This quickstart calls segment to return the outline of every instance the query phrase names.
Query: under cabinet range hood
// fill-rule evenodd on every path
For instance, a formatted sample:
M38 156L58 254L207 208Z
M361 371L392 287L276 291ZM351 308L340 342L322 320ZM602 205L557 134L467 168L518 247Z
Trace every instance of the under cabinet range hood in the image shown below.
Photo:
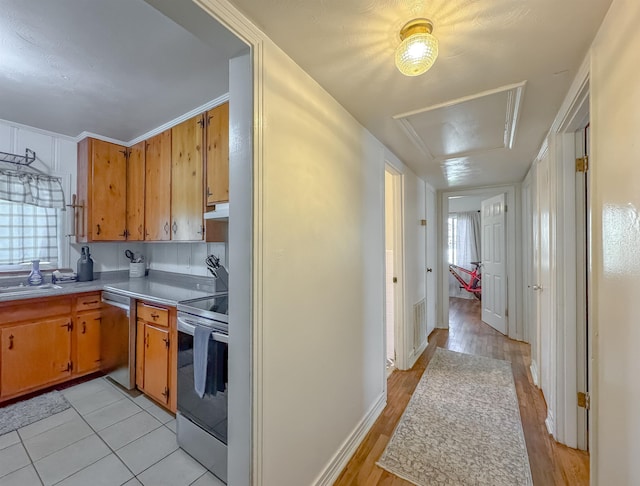
M204 213L204 219L209 220L228 220L229 214L229 203L218 203L213 210L208 212Z

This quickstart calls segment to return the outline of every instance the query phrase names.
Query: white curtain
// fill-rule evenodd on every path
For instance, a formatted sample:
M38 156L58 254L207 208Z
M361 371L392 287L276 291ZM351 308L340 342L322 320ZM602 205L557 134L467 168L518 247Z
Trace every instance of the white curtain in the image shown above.
M451 263L470 270L474 268L470 262L479 261L481 256L480 245L481 232L480 223L480 212L476 211L453 213L449 214L450 222L450 245L449 254ZM474 298L472 294L460 288L460 283L449 273L449 296L471 299ZM461 274L465 281L469 281L468 275Z

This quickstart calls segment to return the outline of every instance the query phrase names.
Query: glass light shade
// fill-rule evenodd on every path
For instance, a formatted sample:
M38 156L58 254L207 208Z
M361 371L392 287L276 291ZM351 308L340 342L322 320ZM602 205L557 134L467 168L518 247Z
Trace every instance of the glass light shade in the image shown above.
M438 55L438 42L437 38L429 33L415 33L404 39L396 50L395 59L396 65L400 72L407 76L416 76L425 73L434 63Z

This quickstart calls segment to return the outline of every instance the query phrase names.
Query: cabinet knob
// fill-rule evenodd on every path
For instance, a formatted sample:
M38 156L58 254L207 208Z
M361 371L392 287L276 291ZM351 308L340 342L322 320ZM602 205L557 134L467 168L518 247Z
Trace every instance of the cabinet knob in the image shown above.
M174 221L172 227L173 233L176 234L177 232L177 223L178 222Z
M167 221L164 226L164 230L166 234L169 234L169 224Z
M151 316L154 320L158 319L160 316L157 314L153 314L152 312Z
M83 321L82 325L82 329L81 333L84 334L86 334L86 322Z
M14 337L15 336L11 335L9 337L9 345L8 349L11 350L14 348Z
M97 224L97 228L96 235L100 235L101 231L101 229L100 224Z

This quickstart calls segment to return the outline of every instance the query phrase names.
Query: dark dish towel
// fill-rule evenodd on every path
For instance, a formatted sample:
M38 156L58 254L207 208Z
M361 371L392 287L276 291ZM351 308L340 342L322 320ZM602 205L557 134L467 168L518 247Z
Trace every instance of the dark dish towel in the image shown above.
M205 394L215 396L217 392L222 392L226 391L226 387L228 372L228 348L227 344L213 340L209 344L208 367Z
M211 336L211 328L200 326L195 326L194 334L193 355L194 390L199 397L202 398L207 387L207 371L209 359L209 343Z

